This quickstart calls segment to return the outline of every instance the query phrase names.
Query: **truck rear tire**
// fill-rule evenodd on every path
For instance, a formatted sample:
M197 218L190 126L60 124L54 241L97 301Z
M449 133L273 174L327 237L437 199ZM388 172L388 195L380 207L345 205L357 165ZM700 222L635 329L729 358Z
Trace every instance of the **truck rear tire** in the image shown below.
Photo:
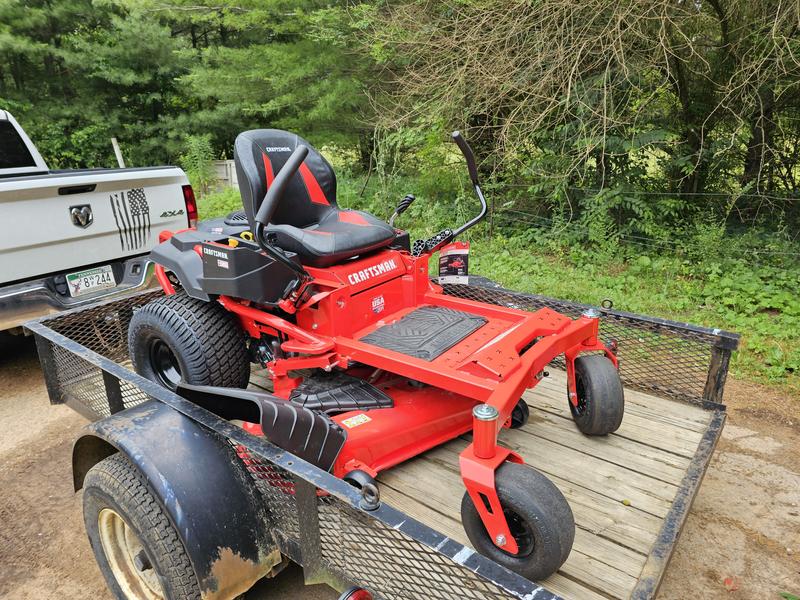
M159 298L147 304L135 312L131 320L128 335L129 352L135 369L139 374L174 391L181 380L190 384L237 388L246 388L249 382L250 370L245 335L232 315L216 302L207 302L180 293Z
M178 534L156 500L141 473L126 457L118 453L101 461L89 470L84 481L83 508L85 527L97 562L110 590L119 600L132 598L154 600L201 599L199 582Z

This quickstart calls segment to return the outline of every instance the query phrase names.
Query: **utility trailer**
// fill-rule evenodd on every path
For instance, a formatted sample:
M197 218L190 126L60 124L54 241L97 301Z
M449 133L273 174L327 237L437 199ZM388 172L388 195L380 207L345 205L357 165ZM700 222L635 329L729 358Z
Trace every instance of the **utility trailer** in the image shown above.
M501 432L500 443L520 453L559 487L574 512L577 531L571 555L558 572L542 582L530 582L471 550L460 525L459 502L463 490L455 460L469 438L457 439L380 474L377 498L368 488L358 489L133 372L127 350L128 325L134 312L162 292L147 292L29 323L26 327L34 333L51 402L70 406L93 422L76 443L73 455L75 489L80 489L87 471L97 462L120 450L142 473L178 531L200 581L202 598L234 598L262 577L275 575L289 559L303 566L306 583L326 583L340 591L356 586L385 599L537 598L653 598L726 420L722 397L729 361L739 339L736 334L602 308L601 337L616 348L627 401L624 422L617 432L601 439L582 436L574 427L564 395L566 381L562 363L551 364L547 378L525 396L532 414L525 428ZM470 277L470 284L444 284L449 295L526 310L548 307L575 318L588 306L504 289L483 278ZM262 370L254 367L249 387L269 391L271 383Z

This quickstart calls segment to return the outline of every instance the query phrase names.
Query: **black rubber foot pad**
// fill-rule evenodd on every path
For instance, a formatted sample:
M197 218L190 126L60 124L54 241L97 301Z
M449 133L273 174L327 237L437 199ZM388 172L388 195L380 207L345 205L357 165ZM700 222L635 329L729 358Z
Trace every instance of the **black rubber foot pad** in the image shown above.
M329 414L333 414L355 410L366 410L393 407L393 400L386 394L366 381L348 375L344 373L333 373L306 377L300 385L291 392L289 400L312 410Z
M425 306L412 311L394 324L386 325L363 337L360 341L379 347L429 361L433 360L481 327L487 322L485 318L472 314L441 307Z

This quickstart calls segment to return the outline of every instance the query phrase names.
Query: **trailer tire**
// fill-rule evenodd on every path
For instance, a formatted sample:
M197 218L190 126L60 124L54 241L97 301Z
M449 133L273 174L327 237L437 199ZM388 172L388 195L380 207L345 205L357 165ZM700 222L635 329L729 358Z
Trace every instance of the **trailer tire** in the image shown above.
M531 580L538 581L554 573L566 560L572 548L575 534L574 518L570 507L563 495L549 479L528 465L506 462L496 471L495 482L498 496L520 551L517 555L509 553L496 546L490 537L469 494L465 492L461 505L462 523L470 541L478 552L511 570Z
M193 600L201 597L198 579L176 530L157 501L139 470L123 454L117 453L102 460L89 470L84 481L83 508L85 526L94 555L109 588L117 599L136 598L150 599L163 598L170 600L187 599Z
M624 412L624 392L618 371L609 359L601 355L587 355L578 357L575 361L576 390L578 395L578 407L568 400L573 419L581 432L587 435L603 436L616 431L622 423Z
M168 388L174 390L181 379L190 384L237 388L247 388L250 373L245 335L230 313L217 302L207 302L189 297L182 293L162 297L150 302L135 312L131 320L128 335L129 352L135 369L139 374Z

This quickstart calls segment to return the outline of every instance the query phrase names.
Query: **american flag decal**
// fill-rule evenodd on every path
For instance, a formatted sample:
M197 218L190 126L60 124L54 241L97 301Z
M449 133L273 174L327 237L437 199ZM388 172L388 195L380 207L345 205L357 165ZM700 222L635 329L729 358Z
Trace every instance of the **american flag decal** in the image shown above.
M151 226L149 208L143 188L135 188L128 191L111 194L110 199L113 214L119 234L121 249L129 251L140 248L146 244L149 239Z

